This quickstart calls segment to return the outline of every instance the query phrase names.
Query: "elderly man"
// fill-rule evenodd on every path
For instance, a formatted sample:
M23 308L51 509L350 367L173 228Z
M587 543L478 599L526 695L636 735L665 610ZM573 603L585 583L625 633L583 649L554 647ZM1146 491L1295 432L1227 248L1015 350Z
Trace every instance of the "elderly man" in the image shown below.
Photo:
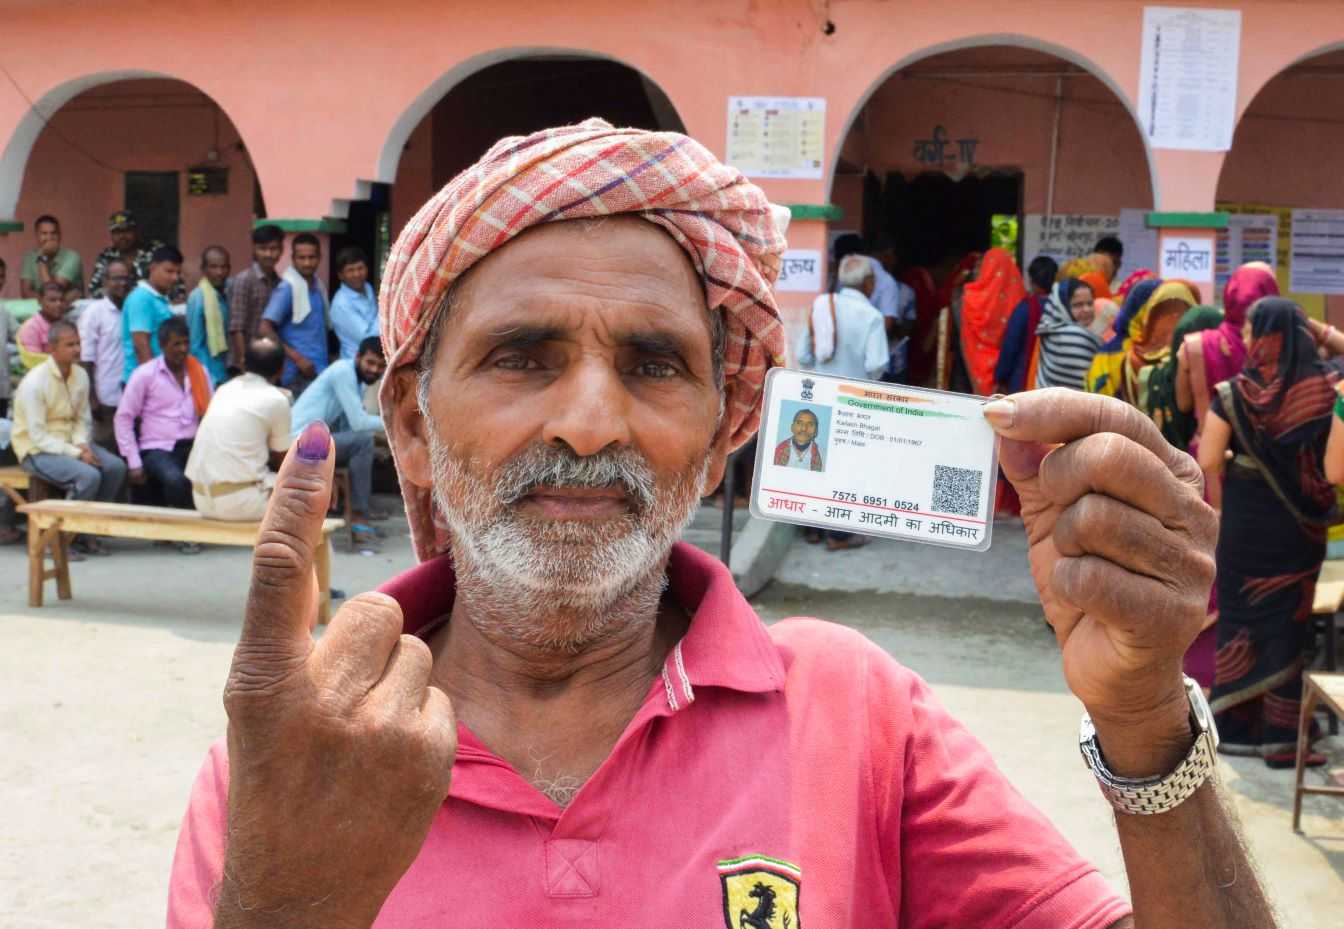
M12 439L16 456L25 470L62 489L73 499L115 501L127 474L124 462L111 452L90 443L91 422L88 375L78 363L81 345L75 324L62 320L53 323L48 334L48 358L20 381L14 400L14 422ZM78 537L73 549L84 553L107 554L95 537Z
M212 748L193 791L173 865L169 927L409 926L964 927L1266 927L1274 921L1211 776L1212 740L1179 672L1182 652L1200 628L1213 573L1214 513L1200 500L1200 471L1135 410L1102 397L1043 390L992 404L985 413L1004 438L1002 464L1023 495L1034 575L1063 650L1066 678L1092 715L1088 748L1115 804L1136 915L997 771L983 748L941 709L926 684L856 632L808 618L764 626L718 561L674 540L735 449L756 429L763 376L785 347L771 288L786 243L762 192L690 139L591 122L500 142L416 215L394 249L382 295L383 336L391 357L382 402L422 565L347 604L315 643L312 555L330 494L334 452L324 423L306 428L282 468L255 553L252 587L225 695L229 737Z
M796 347L799 364L804 369L847 378L878 378L887 365L888 349L883 317L869 301L875 286L875 274L866 256L855 254L842 259L837 274L838 292L819 295L814 301L809 325L802 328Z

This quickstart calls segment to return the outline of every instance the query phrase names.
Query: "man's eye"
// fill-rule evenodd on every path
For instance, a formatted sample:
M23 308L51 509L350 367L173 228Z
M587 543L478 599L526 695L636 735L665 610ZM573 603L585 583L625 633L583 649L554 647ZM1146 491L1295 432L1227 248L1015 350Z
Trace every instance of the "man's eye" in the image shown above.
M636 373L643 377L661 379L675 376L677 370L675 366L667 362L647 361L637 366Z
M534 359L522 354L510 354L498 358L495 363L495 367L509 370L525 370L538 367Z

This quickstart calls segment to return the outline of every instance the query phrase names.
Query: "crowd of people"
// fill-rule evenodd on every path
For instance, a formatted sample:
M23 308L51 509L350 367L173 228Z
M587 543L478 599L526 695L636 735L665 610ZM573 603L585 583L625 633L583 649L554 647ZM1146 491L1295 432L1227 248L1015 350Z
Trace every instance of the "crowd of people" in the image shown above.
M879 276L891 274L862 253L862 241L841 241L836 289L816 299L796 353L803 368L849 377L872 378L990 395L1059 386L1116 397L1147 414L1170 444L1195 456L1205 474L1206 498L1221 514L1216 583L1211 591L1205 628L1186 656L1186 671L1210 692L1225 753L1260 756L1272 767L1293 767L1304 664L1313 642L1310 622L1315 586L1325 556L1328 528L1344 520L1334 488L1344 482L1344 399L1340 399L1344 332L1307 316L1299 305L1279 296L1277 278L1268 264L1250 263L1229 276L1219 307L1206 303L1200 286L1139 269L1122 278L1123 245L1107 237L1087 256L1060 266L1049 257L1035 257L1022 275L1010 253L995 247L962 263L954 273L941 314L890 311L873 297ZM894 359L897 345L936 354L931 364L908 363L929 372L925 380L908 379L880 356L885 348ZM999 482L998 514L1016 514L1018 504L1010 484ZM897 281L899 306L914 303L914 290ZM830 536L827 547L845 548L862 542ZM1307 764L1325 764L1325 755L1310 753Z
M62 245L60 220L47 214L34 222L36 246L24 256L18 282L20 298L36 301L36 311L21 325L0 308L0 360L6 360L11 340L17 351L17 387L7 364L0 379L0 419L7 419L13 454L23 469L72 499L135 502L197 510L216 519L257 520L264 510L279 459L302 428L321 418L334 434L338 466L349 469L355 542L372 546L381 533L372 523L388 517L371 504L375 442L384 432L375 390L385 368L367 256L357 247L341 249L333 262L341 286L331 299L321 278L322 242L310 233L293 237L287 270L277 272L285 251L285 233L273 224L254 229L249 266L233 275L230 252L216 244L202 250L197 284L188 292L183 272L184 257L175 246L141 239L134 214L122 209L108 219L111 245L97 256L86 285L82 256ZM0 502L0 544L19 539L12 506ZM96 537L80 536L72 544L72 557L108 554ZM199 552L195 543L179 543L184 554ZM8 272L0 261L0 295Z

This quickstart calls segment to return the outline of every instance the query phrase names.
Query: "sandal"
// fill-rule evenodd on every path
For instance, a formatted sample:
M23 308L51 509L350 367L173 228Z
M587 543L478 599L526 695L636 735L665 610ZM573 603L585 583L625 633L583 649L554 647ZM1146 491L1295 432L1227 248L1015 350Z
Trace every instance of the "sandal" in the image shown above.
M362 545L367 546L376 544L379 538L377 531L372 527L366 524L352 524L351 529L352 537L356 546Z

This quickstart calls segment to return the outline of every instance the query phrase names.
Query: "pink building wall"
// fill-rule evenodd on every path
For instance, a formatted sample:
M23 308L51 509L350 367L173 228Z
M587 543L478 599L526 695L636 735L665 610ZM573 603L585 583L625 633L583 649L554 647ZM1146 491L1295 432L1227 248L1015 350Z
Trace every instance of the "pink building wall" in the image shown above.
M167 5L141 0L68 0L61 4L3 3L5 66L20 89L0 81L0 221L26 218L33 210L24 172L42 124L28 103L53 113L79 91L112 79L161 75L186 81L221 105L247 144L271 217L310 221L340 213L366 180L393 182L407 153L409 177L422 178L413 132L438 99L458 82L488 64L525 54L562 50L618 60L638 69L665 92L691 133L715 151L724 151L727 95L807 95L827 98L826 170L821 180L763 181L767 193L779 203L828 203L835 156L868 97L893 73L935 54L993 44L1053 53L1095 75L1089 95L1104 87L1120 104L1114 118L1085 124L1087 145L1069 149L1061 166L1058 209L1077 209L1094 195L1100 209L1123 205L1133 195L1113 173L1135 178L1133 148L1117 133L1136 97L1143 0L1040 0L1026 17L1020 5L994 0L905 0L837 0L829 5L751 0L687 0L683 3L633 5L615 0L587 0L582 5L531 0L497 0L492 4L390 0L374 6L349 0L286 4L184 0ZM1244 13L1238 97L1242 109L1282 69L1344 40L1344 5L1333 0L1217 0ZM1223 153L1160 151L1152 154L1153 205L1160 210L1210 210L1216 201ZM1013 139L987 138L982 157L1038 166L1042 127L1027 126ZM794 242L824 241L825 223L797 222ZM27 231L0 240L6 258L26 247ZM89 213L107 213L106 191L90 196ZM919 132L928 132L931 113L919 113ZM1259 144L1283 152L1282 138ZM240 208L235 217L245 237L246 217ZM295 78L295 54L302 57L302 78ZM405 198L398 198L397 215L410 211Z
M139 80L116 83L81 94L55 113L33 148L15 215L25 225L23 233L0 237L0 255L12 270L5 296L17 297L17 275L23 253L34 247L33 220L47 212L62 220L63 244L78 251L84 261L86 281L98 253L110 244L106 223L108 215L124 206L124 171L179 171L180 223L178 244L185 256L184 275L192 285L199 277L199 257L205 245L220 244L229 250L237 269L250 259L250 235L253 213L255 174L235 128L219 108L189 85L177 81ZM216 148L220 157L214 164L230 168L227 195L187 196L186 168L205 163L209 148Z

